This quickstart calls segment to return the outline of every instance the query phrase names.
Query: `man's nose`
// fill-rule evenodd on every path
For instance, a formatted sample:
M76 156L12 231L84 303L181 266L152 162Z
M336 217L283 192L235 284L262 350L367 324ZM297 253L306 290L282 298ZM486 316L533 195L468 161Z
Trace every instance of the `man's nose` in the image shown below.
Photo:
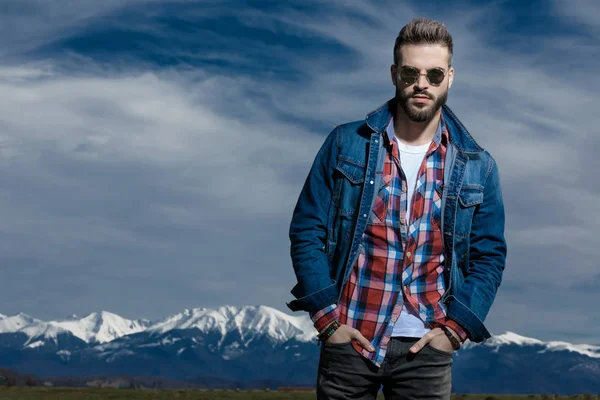
M426 74L420 74L417 78L417 79L414 85L415 85L415 88L421 89L425 89L429 86L429 82L427 81Z

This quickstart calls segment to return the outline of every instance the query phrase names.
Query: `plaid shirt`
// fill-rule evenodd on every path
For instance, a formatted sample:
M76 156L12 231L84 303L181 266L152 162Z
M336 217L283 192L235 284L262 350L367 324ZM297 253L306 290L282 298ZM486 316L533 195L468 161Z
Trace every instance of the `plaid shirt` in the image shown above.
M441 226L441 196L443 184L445 155L448 142L448 132L441 117L439 127L419 169L411 206L410 221L406 221L407 207L407 181L400 165L397 138L383 135L387 153L383 169L382 184L374 204L369 221L363 235L359 255L341 295L340 304L333 304L310 316L319 332L335 319L360 331L377 350L373 353L366 351L354 340L353 347L376 365L381 367L393 329L402 309L402 301L398 302L399 296L403 296L406 307L421 318L430 328L445 325L453 329L464 341L467 337L465 331L454 321L445 317L445 309L439 300L445 292L444 271L444 259Z

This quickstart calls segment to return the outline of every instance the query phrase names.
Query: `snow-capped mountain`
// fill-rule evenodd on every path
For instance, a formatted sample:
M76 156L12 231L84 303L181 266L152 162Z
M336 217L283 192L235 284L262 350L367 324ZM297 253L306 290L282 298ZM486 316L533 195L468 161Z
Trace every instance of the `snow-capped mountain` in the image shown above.
M568 351L580 354L592 358L596 358L600 359L600 346L581 344L575 344L559 341L544 342L537 339L525 337L512 332L507 332L503 334L493 336L485 342L481 344L477 344L469 342L465 343L464 348L471 348L474 346L483 346L491 348L496 352L498 352L502 346L508 346L515 345L523 347L528 346L542 347L538 352L540 353L556 351Z
M204 385L234 385L234 387L313 386L319 358L319 348L315 340L316 332L307 314L290 315L266 306L223 306L215 309L199 308L189 309L154 322L146 320L129 320L105 311L91 314L83 318L73 317L59 321L43 321L24 314L0 317L0 367L43 376L82 376L105 375L152 376ZM552 393L567 394L600 391L600 346L551 341L545 342L506 331L478 344L468 342L455 356L452 382L456 393Z
M129 320L112 313L105 311L97 313L92 313L85 317L80 319L60 321L52 321L53 324L73 333L77 337L88 343L96 342L105 343L126 335L141 332L148 328L152 323L148 320L143 319L133 320Z
M280 311L266 306L246 306L242 307L222 306L215 310L203 308L196 308L168 317L164 320L154 324L147 329L148 332L163 333L176 329L185 329L198 328L202 333L219 332L223 338L231 331L238 332L244 345L249 345L256 336L267 336L275 344L284 342L293 338L306 341L311 340L317 333L310 319L306 316L291 316Z
M16 332L26 327L39 324L43 324L44 322L40 320L34 318L28 315L23 313L18 314L10 317L4 316L0 320L0 333L9 333Z
M28 339L24 346L37 347L44 344L44 340L51 340L57 343L58 334L71 334L87 343L102 343L111 341L122 336L144 331L151 323L147 320L129 320L109 312L103 311L98 313L92 313L80 319L72 318L64 320L50 321L46 322L22 313L0 319L0 333L15 333L20 332L26 334Z

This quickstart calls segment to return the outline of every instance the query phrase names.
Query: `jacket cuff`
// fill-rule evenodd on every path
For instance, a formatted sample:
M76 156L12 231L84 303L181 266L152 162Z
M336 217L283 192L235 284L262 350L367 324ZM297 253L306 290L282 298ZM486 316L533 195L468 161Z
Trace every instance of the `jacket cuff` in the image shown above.
M482 322L466 305L457 299L454 295L449 295L450 302L448 303L447 316L461 325L462 329L466 330L470 341L477 343L482 342L491 337L491 335Z
M315 313L310 313L310 317L313 322L316 329L319 333L335 320L339 320L339 311L336 304L332 304L320 310Z
M305 292L300 284L295 285L291 292L296 298L296 299L286 304L290 310L295 311L303 310L311 313L315 313L327 306L336 302L338 297L337 283L334 281L330 285L325 287L310 294L305 294Z

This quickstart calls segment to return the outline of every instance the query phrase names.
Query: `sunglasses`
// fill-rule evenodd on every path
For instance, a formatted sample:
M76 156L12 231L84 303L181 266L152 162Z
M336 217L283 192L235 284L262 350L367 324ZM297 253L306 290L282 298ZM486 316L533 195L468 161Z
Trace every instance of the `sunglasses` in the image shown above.
M399 70L399 74L402 81L407 84L411 84L415 83L422 74L415 67L407 66L402 66ZM439 67L435 67L426 71L426 78L428 82L432 85L438 85L442 83L445 78L447 72L443 69Z

